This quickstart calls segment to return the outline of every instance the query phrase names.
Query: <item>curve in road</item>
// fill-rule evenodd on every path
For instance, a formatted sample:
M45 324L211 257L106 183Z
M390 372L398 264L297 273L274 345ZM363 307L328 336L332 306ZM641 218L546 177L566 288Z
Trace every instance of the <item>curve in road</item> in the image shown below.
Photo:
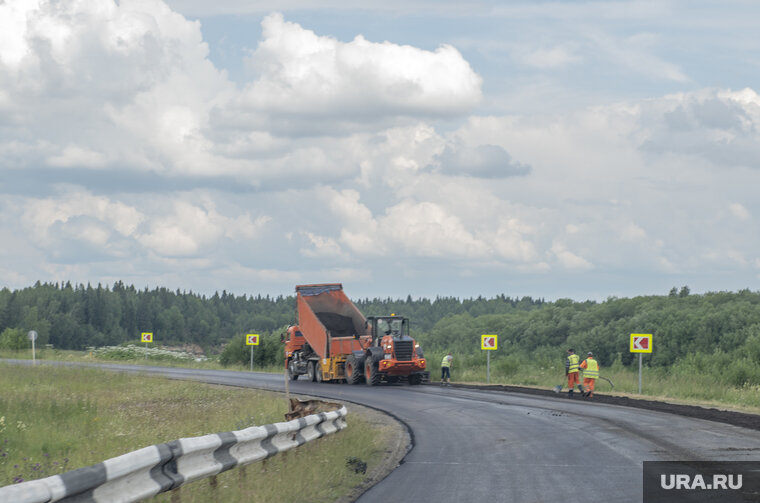
M397 501L432 501L441 502L472 501L557 502L582 490L584 500L612 502L642 501L642 469L644 461L760 461L760 431L701 419L648 410L557 397L434 386L368 386L292 381L288 384L292 393L353 402L387 411L405 423L413 434L414 447L405 457L401 466L358 498L361 503ZM286 385L282 375L273 374L104 364L99 366L116 370L157 374L172 378L198 380L211 383L283 391Z

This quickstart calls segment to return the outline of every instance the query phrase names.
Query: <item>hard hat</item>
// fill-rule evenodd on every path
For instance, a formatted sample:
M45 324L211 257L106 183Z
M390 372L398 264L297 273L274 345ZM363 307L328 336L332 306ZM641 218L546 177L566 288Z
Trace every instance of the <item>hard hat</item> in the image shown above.
M588 352L587 355L589 356L593 356L593 353L592 352Z

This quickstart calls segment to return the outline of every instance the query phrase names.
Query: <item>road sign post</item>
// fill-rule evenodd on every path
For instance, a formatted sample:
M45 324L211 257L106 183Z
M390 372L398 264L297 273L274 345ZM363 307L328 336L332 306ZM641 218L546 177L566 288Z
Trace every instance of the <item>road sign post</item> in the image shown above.
M33 365L36 365L35 344L35 342L38 336L37 332L33 330L32 330L28 332L28 337L30 340L32 344L33 356Z
M487 384L490 384L490 350L497 350L497 342L498 336L493 334L487 335L485 334L481 336L481 349L487 351Z
M259 345L259 334L246 334L246 345L250 345L251 349L250 366L250 370L253 371L254 346Z
M652 353L652 334L638 334L632 333L630 340L630 352L635 353L639 353L639 372L638 393L642 394L642 359L643 353Z
M147 359L148 349L148 343L149 343L153 341L153 333L151 332L142 332L141 335L141 342L145 343L145 346L144 359Z

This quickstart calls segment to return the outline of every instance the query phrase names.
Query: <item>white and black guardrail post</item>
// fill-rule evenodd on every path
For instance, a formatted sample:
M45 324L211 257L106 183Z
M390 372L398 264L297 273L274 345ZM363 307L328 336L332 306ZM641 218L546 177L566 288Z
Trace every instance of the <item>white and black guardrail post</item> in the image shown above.
M343 406L339 410L315 414L285 422L247 428L242 430L181 439L147 447L86 467L42 479L25 482L0 488L0 502L27 503L43 503L60 501L121 502L135 502L181 486L187 483L261 460L346 428L347 409Z

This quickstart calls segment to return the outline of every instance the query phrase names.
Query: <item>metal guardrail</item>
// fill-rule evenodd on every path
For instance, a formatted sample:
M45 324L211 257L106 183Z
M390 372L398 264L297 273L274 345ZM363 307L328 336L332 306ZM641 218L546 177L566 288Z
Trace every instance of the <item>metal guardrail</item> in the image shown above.
M247 428L242 430L181 439L147 447L86 467L42 479L25 482L0 488L0 502L29 503L43 503L59 501L124 502L136 502L199 479L215 475L238 466L242 466L264 459L345 428L347 410L344 405L340 410L315 414L285 422Z

